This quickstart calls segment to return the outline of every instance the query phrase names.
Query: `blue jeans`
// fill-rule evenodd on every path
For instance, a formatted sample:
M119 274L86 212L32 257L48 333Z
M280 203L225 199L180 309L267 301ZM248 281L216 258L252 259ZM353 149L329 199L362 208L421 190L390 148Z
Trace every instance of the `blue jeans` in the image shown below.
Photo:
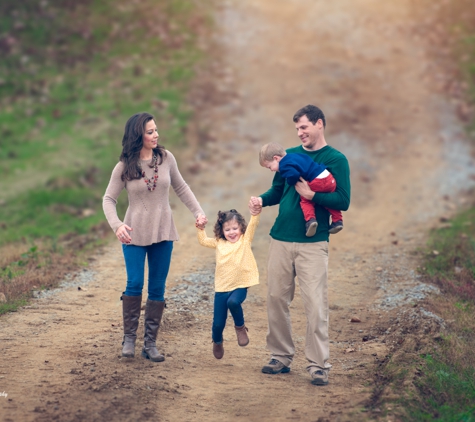
M141 296L144 283L145 261L146 255L148 260L148 300L164 301L165 286L170 264L173 245L173 241L164 241L147 246L127 245L123 244L122 247L125 261L127 276L127 285L124 294L127 296Z
M214 314L212 330L212 338L214 343L222 343L223 339L222 335L224 330L229 309L234 320L235 326L240 327L244 325L244 318L242 304L246 298L247 294L247 288L239 288L229 292L216 292L214 300Z

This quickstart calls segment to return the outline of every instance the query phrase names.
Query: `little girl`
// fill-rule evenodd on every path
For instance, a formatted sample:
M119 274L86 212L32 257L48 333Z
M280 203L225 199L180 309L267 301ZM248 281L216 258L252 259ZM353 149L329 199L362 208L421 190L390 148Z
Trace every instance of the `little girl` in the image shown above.
M251 244L259 219L259 215L252 216L248 227L243 216L232 208L230 211L218 212L218 219L214 228L214 238L208 238L202 225L197 225L199 244L216 250L215 291L213 324L212 328L213 354L216 359L220 359L224 356L223 334L229 309L234 320L237 339L239 346L246 346L249 342L243 314L242 304L246 298L248 287L259 284L259 277L257 265L251 249Z

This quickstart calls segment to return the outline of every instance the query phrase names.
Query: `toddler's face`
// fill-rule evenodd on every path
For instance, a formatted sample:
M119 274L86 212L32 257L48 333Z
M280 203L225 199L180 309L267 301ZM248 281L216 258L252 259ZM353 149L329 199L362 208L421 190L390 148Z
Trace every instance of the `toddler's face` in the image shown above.
M279 171L279 167L280 157L275 156L272 161L268 161L264 162L264 167L267 168L273 172L277 172Z
M240 238L242 234L240 225L238 223L235 219L227 221L223 225L223 232L225 237L227 241L233 243L237 242Z

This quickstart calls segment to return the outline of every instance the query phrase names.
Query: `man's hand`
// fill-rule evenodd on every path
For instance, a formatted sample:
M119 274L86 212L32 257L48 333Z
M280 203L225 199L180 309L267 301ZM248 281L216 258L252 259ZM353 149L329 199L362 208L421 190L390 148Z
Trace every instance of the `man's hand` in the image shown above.
M306 181L301 177L299 182L296 183L295 188L297 192L298 192L300 196L309 200L313 200L312 199L314 195L316 193L312 191L308 185L307 181Z
M253 215L259 215L262 210L262 198L260 197L251 197L249 203L249 210L252 216Z

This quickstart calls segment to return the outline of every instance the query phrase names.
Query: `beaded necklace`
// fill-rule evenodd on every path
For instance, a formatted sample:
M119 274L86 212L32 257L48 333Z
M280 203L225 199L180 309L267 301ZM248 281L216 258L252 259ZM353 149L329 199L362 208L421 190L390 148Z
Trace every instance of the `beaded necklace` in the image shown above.
M152 159L152 163L154 171L154 175L151 179L146 178L145 172L142 168L142 176L146 184L149 191L154 191L156 187L156 183L158 178L158 160L157 155L154 154ZM139 166L141 169L141 165L139 161Z

